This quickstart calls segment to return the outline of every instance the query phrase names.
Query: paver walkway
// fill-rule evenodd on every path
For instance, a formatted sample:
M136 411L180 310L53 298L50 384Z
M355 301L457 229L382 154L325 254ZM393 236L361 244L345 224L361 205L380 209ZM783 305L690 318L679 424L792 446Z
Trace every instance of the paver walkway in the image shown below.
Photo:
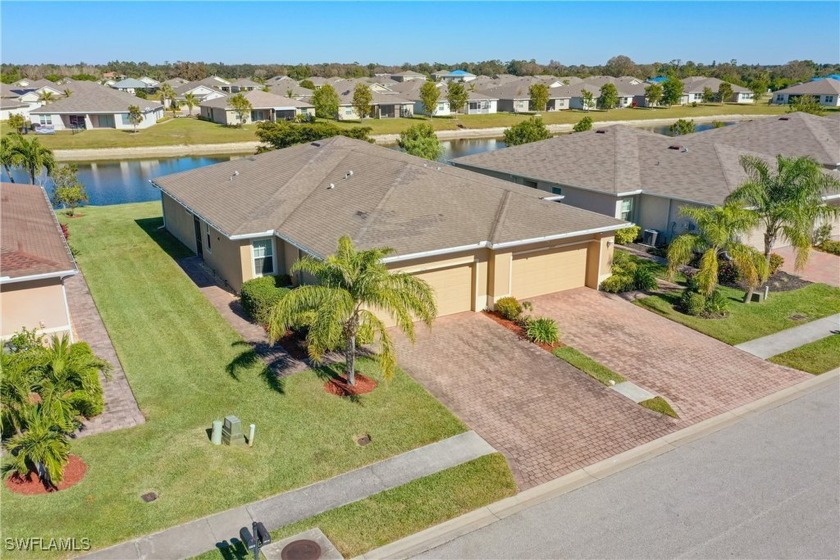
M102 414L84 423L84 427L77 435L81 437L143 424L145 419L139 408L115 350L90 293L83 275L79 273L64 280L73 329L76 340L87 342L96 355L108 361L113 366L110 382L101 375L105 404L105 409Z
M242 338L254 347L255 351L278 376L287 376L308 369L308 365L303 361L297 360L291 356L278 344L271 345L264 329L260 326L253 323L248 319L237 298L234 294L219 285L211 274L206 270L200 257L192 256L181 259L178 263L184 271L210 302Z
M782 247L773 250L773 252L778 254L785 259L781 269L786 272L793 275L798 276L805 280L813 282L823 283L840 288L840 256L835 255L817 250L810 250L808 262L802 271L797 271L794 269L795 259L795 255L792 247Z
M520 489L530 488L665 435L676 428L676 421L641 407L539 347L521 339L482 314L469 312L437 318L431 331L418 324L416 344L412 344L402 335L394 331L400 365L481 436L506 456Z
M770 335L749 341L735 346L737 348L760 358L765 359L799 347L837 333L840 329L840 314L830 316L820 319Z
M261 521L270 532L286 525L365 498L372 495L495 452L491 446L474 432L469 431L309 486L287 492L244 506L213 515L92 553L83 558L124 560L141 558L145 560L187 558L211 550L219 544L238 537L240 527L251 527L252 521Z
M546 315L557 320L561 333L561 340L634 382L665 398L672 404L682 420L694 423L719 414L809 378L809 374L769 363L726 344L625 301L621 298L586 288L580 288L532 299L535 315Z

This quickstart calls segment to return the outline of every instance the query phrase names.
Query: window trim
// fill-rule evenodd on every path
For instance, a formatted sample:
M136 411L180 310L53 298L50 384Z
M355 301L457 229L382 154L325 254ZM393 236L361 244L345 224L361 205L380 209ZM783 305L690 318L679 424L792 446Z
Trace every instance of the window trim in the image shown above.
M251 239L251 266L253 277L256 278L264 276L274 276L278 275L277 258L277 249L275 239L274 237L262 237L262 238ZM272 266L272 272L268 274L262 272L258 272L256 268L256 258L254 251L254 242L266 241L270 242Z

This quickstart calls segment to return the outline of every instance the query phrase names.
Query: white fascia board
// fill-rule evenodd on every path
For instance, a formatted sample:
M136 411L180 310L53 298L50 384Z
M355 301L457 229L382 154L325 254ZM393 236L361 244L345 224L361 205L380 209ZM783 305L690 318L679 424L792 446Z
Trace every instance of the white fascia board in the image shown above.
M617 193L615 195L616 197L629 196L641 194L643 193L643 189L637 189L639 190L625 192Z
M239 240L254 239L274 236L275 233L274 230L269 230L262 232L245 234L241 234L231 235L227 237L231 240Z
M17 277L12 278L8 277L0 277L0 284L8 284L29 281L34 281L55 278L62 278L75 275L79 272L76 269L56 272L48 273Z
M489 243L485 241L479 243L468 245L441 249L422 252L382 258L381 262L388 264L391 263L417 259L422 258L436 256L479 249L488 247Z
M594 234L600 233L604 233L632 226L628 221L624 223L585 230L578 231L535 238L508 242L492 244L489 248L496 249L500 249L541 242Z

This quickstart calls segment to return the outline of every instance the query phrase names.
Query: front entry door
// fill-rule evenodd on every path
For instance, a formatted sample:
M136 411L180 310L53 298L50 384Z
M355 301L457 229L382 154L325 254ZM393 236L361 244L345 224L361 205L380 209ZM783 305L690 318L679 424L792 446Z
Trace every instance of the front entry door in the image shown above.
M197 255L203 258L203 248L201 231L200 222L198 218L194 216L195 242L196 240L196 251Z

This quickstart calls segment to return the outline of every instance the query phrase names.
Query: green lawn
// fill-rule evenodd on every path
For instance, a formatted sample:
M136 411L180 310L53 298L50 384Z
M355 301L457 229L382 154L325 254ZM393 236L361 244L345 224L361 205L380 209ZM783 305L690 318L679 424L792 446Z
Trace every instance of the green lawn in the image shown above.
M666 400L659 396L658 396L637 403L641 406L649 409L660 414L669 416L673 418L679 418L677 414Z
M840 334L833 334L824 338L772 357L768 360L775 363L817 375L840 367Z
M604 385L609 385L610 380L617 384L626 380L622 376L570 346L566 346L554 349L553 353L555 356L563 360L592 377Z
M320 528L345 558L352 558L421 530L514 494L516 486L504 457L496 453L460 465L293 524L272 532L272 540L276 542L315 527ZM209 551L196 558L202 560L238 558L245 560L251 557L250 553L240 547Z
M729 300L728 317L720 319L707 319L686 315L673 308L680 296L679 292L658 294L636 300L633 303L727 343L733 345L775 333L785 329L800 325L805 322L840 312L840 289L821 284L812 284L803 288L786 292L771 292L767 302L744 304L742 300L744 291L726 287L719 288ZM796 315L803 315L805 319L797 320Z
M89 130L74 134L68 131L61 131L53 135L38 136L44 145L52 149L82 149L140 147L191 144L211 144L256 141L256 125L247 125L242 128L234 128L190 118L176 118L137 132L118 130ZM572 110L542 113L543 120L548 124L574 124L587 115L595 121L662 119L687 118L725 114L764 115L783 114L787 108L773 105L710 104L696 107L689 106L657 109L631 108L587 112ZM526 119L531 115L504 113L485 115L460 115L452 118L444 117L431 119L435 130L456 130L458 125L468 129L509 127ZM365 119L363 126L372 127L372 135L396 134L414 124L428 121L423 117L388 119ZM339 126L347 128L360 126L360 122L337 122Z
M2 489L3 537L88 537L96 549L320 480L465 431L465 426L411 378L400 372L392 382L353 402L328 395L323 389L323 372L307 371L275 382L247 346L172 260L186 250L163 230L159 202L83 209L69 224L70 240L147 422L144 426L73 440L71 452L80 455L89 466L86 478L73 488L46 496L19 496ZM257 426L254 448L210 445L206 431L213 420L232 414ZM352 437L365 433L372 435L372 443L360 448ZM160 499L146 505L140 495L153 489ZM375 376L371 362L362 362L361 369Z

